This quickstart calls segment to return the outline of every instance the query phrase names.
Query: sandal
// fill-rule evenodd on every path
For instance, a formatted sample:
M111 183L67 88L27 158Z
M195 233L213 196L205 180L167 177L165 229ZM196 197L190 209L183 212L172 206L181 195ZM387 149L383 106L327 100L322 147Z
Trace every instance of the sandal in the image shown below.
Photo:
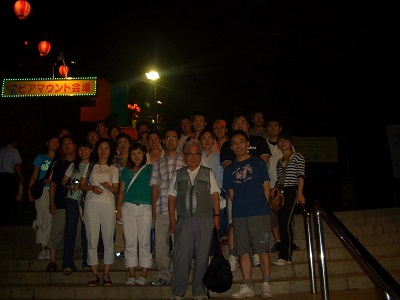
M57 272L57 267L56 263L52 262L50 263L49 263L46 269L46 272Z
M85 266L84 268L83 266L82 272L91 272L91 267L89 266Z
M65 268L63 271L63 275L71 275L72 273L72 269L70 268Z

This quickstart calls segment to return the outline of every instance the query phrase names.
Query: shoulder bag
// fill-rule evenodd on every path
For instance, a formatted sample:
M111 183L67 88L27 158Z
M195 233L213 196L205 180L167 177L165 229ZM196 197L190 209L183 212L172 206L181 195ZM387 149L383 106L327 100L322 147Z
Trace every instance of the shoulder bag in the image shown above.
M51 167L52 169L54 159L53 159L48 168L45 175L42 179L36 181L29 189L34 200L35 200L39 199L42 195L43 194L43 190L46 184L45 181L47 180Z
M87 191L83 191L83 192L79 200L79 210L82 221L83 221L84 208L86 195L87 195ZM90 162L89 165L86 175L86 179L88 184L90 184L89 175L90 177L91 171L92 171L95 164L94 162Z
M232 288L233 277L229 262L223 255L219 246L219 238L218 229L214 228L213 231L214 244L216 248L215 253L208 267L207 268L203 278L203 283L210 291L218 293L222 293L227 291Z
M277 212L284 206L284 183L286 172L286 167L284 167L283 175L282 176L281 183L279 184L275 184L275 187L271 189L270 195L269 206L271 211L276 213Z

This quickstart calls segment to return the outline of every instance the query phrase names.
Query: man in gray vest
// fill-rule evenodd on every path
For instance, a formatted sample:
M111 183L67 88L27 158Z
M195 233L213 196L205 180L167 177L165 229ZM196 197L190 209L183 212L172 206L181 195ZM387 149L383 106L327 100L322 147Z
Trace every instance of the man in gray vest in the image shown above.
M172 289L172 299L178 300L183 299L187 291L189 282L188 273L193 257L194 261L194 266L192 282L192 290L193 300L208 299L206 294L207 290L202 281L209 262L210 247L213 235L213 227L219 229L220 225L220 216L219 195L220 191L214 175L211 169L200 165L201 157L201 148L197 141L188 141L183 148L184 159L187 166L179 169L173 174L168 191L169 196L168 201L168 207L170 223L170 232L174 234L173 274Z

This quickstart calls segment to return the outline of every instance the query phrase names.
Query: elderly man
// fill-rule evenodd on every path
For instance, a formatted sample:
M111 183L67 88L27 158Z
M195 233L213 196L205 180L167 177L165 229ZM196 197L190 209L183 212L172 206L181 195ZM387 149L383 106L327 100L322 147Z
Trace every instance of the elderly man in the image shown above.
M170 232L174 234L173 276L172 287L172 299L178 300L183 299L188 287L189 274L192 258L194 259L194 268L192 282L192 291L193 299L208 299L206 292L206 288L203 284L202 281L209 262L209 256L214 227L219 229L220 225L220 216L219 195L220 191L213 173L211 169L200 165L201 157L201 149L199 144L195 141L188 141L183 148L184 159L187 166L177 170L171 179L169 190L168 207L170 223Z

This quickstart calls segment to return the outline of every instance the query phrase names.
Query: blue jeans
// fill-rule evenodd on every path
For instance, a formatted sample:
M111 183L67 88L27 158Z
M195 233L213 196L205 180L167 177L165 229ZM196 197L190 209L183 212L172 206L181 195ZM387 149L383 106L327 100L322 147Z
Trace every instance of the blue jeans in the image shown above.
M70 198L66 198L66 206L65 210L66 218L66 232L64 244L63 264L62 268L75 268L74 260L75 244L77 233L78 223L80 218L78 201ZM85 259L82 262L82 267L86 266L85 247L87 255L87 244L85 227L82 221L82 246Z

